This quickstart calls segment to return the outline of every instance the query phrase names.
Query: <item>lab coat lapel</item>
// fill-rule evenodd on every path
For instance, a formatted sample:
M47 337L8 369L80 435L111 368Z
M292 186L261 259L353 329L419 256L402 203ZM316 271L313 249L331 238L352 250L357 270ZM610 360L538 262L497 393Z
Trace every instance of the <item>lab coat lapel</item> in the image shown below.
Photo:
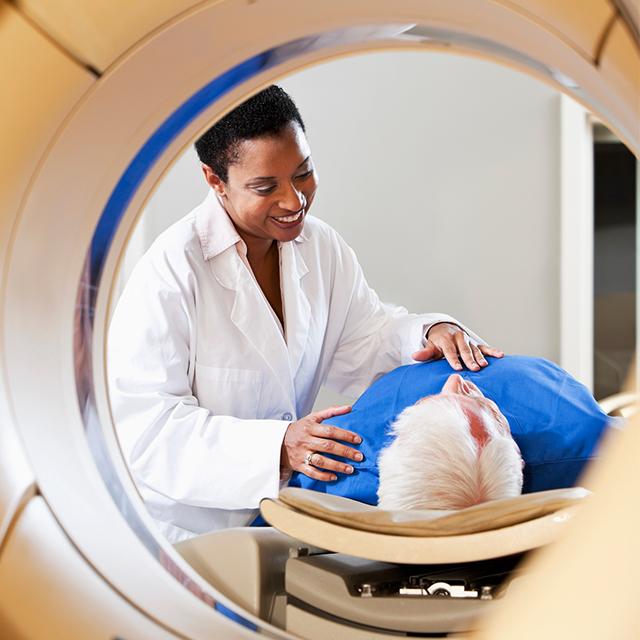
M281 277L287 346L292 375L295 378L303 357L310 329L311 311L311 306L302 286L302 280L309 270L299 249L299 242L293 241L281 244Z
M238 254L236 248L233 246L211 260L216 279L224 287L233 290L235 295L231 313L231 320L261 356L280 384L288 400L296 398L294 390L287 349L281 332L271 314L266 300L248 269Z

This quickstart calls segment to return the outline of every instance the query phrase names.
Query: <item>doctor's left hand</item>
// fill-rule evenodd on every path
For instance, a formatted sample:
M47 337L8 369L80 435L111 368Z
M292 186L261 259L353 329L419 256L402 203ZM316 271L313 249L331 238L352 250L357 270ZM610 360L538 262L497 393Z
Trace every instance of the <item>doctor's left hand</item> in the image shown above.
M412 355L413 359L420 361L425 361L446 358L453 369L458 370L463 369L461 360L467 368L473 371L477 371L488 365L485 355L501 358L505 355L501 350L496 349L484 344L478 344L462 329L456 325L444 322L435 325L428 331L425 347Z
M357 433L329 425L323 425L322 421L335 416L351 412L351 406L339 406L311 413L289 425L285 434L281 450L281 470L285 471L292 470L297 471L317 480L326 481L336 480L335 472L348 474L353 473L353 467L347 463L330 458L321 454L326 453L343 458L360 461L364 458L359 451L342 443L342 442L358 444L363 441Z

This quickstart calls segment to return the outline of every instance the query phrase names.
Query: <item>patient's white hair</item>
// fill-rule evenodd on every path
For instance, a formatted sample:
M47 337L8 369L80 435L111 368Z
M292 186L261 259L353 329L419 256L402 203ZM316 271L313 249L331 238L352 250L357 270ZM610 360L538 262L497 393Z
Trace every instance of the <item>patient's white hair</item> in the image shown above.
M488 438L482 446L472 435L469 420L455 395L437 395L407 408L398 417L390 428L396 439L381 452L378 462L380 478L378 493L379 506L384 509L437 509L450 510L463 508L486 501L518 496L522 489L522 461L519 449L510 434L502 427L493 413L487 409L484 422Z

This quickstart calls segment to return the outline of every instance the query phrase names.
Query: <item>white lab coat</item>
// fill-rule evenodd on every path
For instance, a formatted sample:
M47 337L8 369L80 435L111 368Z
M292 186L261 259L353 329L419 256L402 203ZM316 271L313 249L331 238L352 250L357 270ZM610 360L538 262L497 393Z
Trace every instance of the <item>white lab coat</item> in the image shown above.
M411 354L420 347L425 328L436 322L454 320L443 314L414 315L399 307L385 305L367 284L353 251L333 229L318 219L308 216L301 234L295 241L279 244L285 334L247 264L245 246L213 191L201 205L160 235L136 266L117 305L110 328L108 346L108 372L110 397L118 435L127 461L148 508L170 540L175 541L216 529L247 524L255 517L260 499L277 495L281 484L279 466L281 444L288 424L310 412L321 384L356 398L378 375L412 361Z

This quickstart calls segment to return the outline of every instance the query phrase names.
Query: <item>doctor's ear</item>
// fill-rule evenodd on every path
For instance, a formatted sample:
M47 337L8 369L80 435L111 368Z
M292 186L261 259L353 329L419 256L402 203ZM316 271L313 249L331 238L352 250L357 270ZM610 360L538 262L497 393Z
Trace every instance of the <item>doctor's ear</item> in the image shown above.
M221 196L226 196L226 186L222 179L207 165L201 162L201 166L206 182Z

